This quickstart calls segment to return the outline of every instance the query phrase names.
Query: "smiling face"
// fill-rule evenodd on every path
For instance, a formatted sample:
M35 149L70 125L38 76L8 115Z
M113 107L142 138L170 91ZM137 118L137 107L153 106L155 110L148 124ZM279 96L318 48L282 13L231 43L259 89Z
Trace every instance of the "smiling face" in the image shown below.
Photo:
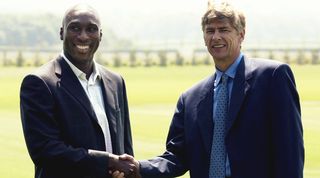
M232 26L227 18L222 19L214 19L209 23L204 26L204 38L205 44L209 52L213 58L215 63L216 67L222 71L225 71L235 60L239 56L242 42L244 38L244 30L239 32Z
M60 30L60 37L63 41L63 45L64 53L73 64L77 66L82 66L87 64L91 64L93 59L94 54L99 46L101 39L102 35L100 27L100 22L98 16L95 11L87 7L75 7L67 12L63 21L63 25Z

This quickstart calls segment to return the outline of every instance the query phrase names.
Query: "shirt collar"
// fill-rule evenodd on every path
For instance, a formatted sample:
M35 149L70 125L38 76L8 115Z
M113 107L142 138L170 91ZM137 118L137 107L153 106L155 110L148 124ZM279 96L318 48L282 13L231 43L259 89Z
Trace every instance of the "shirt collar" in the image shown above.
M64 52L62 52L61 55L65 60L68 64L74 73L77 77L78 78L82 80L87 80L86 78L86 74L79 69L73 64L70 61L64 54ZM98 80L96 79L100 80L101 76L96 63L94 59L93 64L93 71L89 78L89 83L94 83Z
M243 56L244 55L240 52L239 56L237 58L229 68L223 73L223 72L216 68L216 76L214 84L215 88L219 83L223 74L225 73L227 76L233 79L234 79L236 74L237 68L239 64L240 63Z

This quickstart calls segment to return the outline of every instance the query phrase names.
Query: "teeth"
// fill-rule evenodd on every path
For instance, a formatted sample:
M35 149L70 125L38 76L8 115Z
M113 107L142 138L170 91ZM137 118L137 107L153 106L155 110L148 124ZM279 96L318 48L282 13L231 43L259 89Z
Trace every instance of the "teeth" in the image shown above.
M221 44L219 45L213 45L213 48L221 48L225 46Z
M76 47L82 50L86 50L90 48L89 47L88 45L76 45Z

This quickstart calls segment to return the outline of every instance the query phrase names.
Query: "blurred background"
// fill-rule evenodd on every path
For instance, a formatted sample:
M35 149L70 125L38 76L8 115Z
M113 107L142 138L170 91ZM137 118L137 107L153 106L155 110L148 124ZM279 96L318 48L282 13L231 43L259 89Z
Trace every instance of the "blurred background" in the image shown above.
M104 35L104 39L100 49L103 51L108 50L120 49L129 50L171 49L178 50L185 53L190 53L195 49L204 48L200 23L200 19L207 7L207 0L196 1L192 0L121 0L117 1L109 0L88 0L84 1L74 0L45 0L47 1L33 0L24 1L20 0L1 0L2 4L0 8L1 21L0 34L0 47L16 47L37 49L41 50L45 49L61 51L61 43L58 37L58 30L61 24L61 20L67 8L79 2L84 2L89 4L96 8L101 15ZM320 30L320 19L317 15L319 2L312 0L297 1L293 2L288 0L254 0L229 0L245 12L247 19L247 30L244 47L249 48L317 48L320 40L319 28Z
M201 18L207 7L207 0L90 0L83 1L73 0L27 0L0 0L0 146L0 178L22 178L33 177L34 169L25 146L21 126L19 110L19 89L22 78L37 67L56 57L62 51L62 43L59 38L59 30L64 12L71 6L81 2L87 3L97 9L102 19L103 39L95 57L97 61L112 70L122 75L126 80L133 133L133 139L136 159L147 159L162 153L165 147L165 140L177 99L181 93L198 81L214 72L213 62L206 50L203 41L201 26ZM246 36L243 45L243 50L247 56L266 58L282 61L289 64L294 72L301 102L306 152L305 173L306 178L320 178L320 119L320 19L318 15L320 2L316 0L293 1L287 0L231 0L229 1L244 11L247 21ZM184 177L190 177L187 173Z

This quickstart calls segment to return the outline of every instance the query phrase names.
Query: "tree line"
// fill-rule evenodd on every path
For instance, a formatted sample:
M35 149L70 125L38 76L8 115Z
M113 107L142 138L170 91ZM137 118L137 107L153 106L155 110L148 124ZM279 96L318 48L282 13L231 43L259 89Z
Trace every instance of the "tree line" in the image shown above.
M61 26L62 21L61 17L59 17L53 14L23 14L19 15L9 14L0 14L0 46L7 47L28 47L43 48L47 47L58 46L61 42L59 36L59 30ZM109 47L115 48L123 46L132 46L131 41L117 37L114 32L110 29L103 27L103 33L106 35L103 35L103 44Z

